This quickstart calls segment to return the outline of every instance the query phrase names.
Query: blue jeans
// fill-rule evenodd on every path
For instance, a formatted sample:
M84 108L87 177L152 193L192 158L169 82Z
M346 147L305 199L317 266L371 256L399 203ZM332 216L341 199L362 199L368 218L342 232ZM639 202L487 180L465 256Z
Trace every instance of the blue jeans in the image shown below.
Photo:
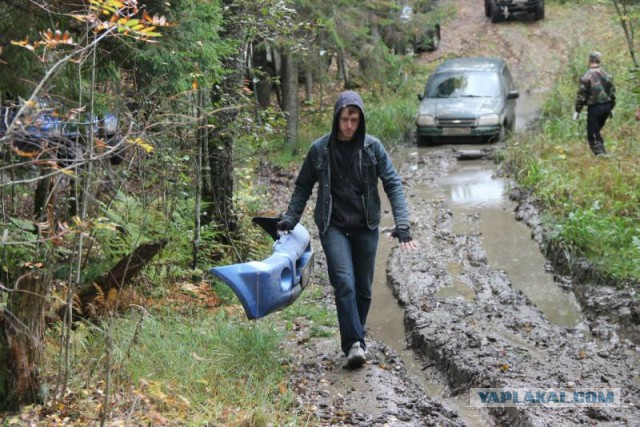
M365 349L365 333L364 328L371 302L372 284L375 267L375 260L379 236L378 228L371 230L367 229L356 233L346 233L334 227L330 226L325 234L320 237L321 243L326 256L329 278L334 291L341 341L341 349L346 355L354 342L360 342Z

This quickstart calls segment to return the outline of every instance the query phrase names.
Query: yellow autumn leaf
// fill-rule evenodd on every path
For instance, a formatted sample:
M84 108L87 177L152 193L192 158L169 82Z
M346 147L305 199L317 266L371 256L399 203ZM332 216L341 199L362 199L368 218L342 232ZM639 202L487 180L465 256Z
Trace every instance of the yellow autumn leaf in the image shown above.
M157 400L164 401L166 401L168 397L165 393L161 390L162 386L159 382L150 381L148 387L148 395Z
M285 383L280 383L278 386L279 391L281 395L285 395L287 391L287 387Z
M109 303L113 303L117 300L118 292L117 288L111 288L108 293L107 296L107 302Z
M96 223L96 228L99 229L113 231L117 231L119 230L119 226L117 224L113 223L98 223L97 225Z
M130 143L138 146L145 150L147 153L151 153L154 151L154 147L148 143L144 142L144 140L140 138L134 138L129 141Z
M76 173L72 170L70 169L58 168L59 171L64 174L73 178L75 178L77 177Z
M15 147L13 147L13 151L19 156L29 158L33 158L40 154L40 152L38 151L26 152L28 151L23 151Z
M20 41L11 41L11 44L16 46L27 47L29 44L29 39L27 36L24 40Z

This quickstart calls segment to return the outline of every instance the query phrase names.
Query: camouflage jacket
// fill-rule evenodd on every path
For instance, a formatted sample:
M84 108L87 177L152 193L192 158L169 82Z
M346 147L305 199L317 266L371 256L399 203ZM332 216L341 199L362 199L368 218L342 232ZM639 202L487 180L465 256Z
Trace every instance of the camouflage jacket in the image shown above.
M613 77L601 67L593 67L586 71L579 81L579 88L576 96L575 107L575 112L580 112L585 105L591 105L600 104L608 102L612 102L612 109L615 104L615 86L613 82Z

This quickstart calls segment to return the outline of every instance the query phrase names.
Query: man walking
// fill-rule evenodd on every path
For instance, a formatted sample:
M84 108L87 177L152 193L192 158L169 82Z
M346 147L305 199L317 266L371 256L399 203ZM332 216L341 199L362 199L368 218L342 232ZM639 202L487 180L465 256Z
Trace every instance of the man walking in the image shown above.
M314 141L307 154L295 183L295 187L286 212L277 226L279 233L288 233L299 221L315 186L318 182L314 219L319 231L320 239L326 258L330 283L333 287L341 340L341 349L347 357L346 368L358 368L366 362L365 325L371 302L372 287L381 215L380 200L378 190L378 178L382 181L384 190L390 202L396 227L391 236L397 237L403 250L412 250L418 247L410 235L408 212L402 182L379 138L366 134L364 105L360 95L352 90L341 93L335 105L331 132Z
M613 77L600 66L601 56L599 52L592 52L589 56L589 68L579 80L579 88L577 92L575 104L574 120L577 120L583 107L587 104L587 137L589 145L593 153L598 156L602 156L606 155L606 151L601 131L609 117L612 117L615 104L615 86L613 82Z

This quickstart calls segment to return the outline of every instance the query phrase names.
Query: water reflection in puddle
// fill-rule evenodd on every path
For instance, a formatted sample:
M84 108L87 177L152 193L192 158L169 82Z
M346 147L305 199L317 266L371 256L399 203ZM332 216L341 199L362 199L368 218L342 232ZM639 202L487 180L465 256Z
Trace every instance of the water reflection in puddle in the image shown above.
M514 287L522 291L546 316L554 324L566 327L574 327L581 321L581 312L574 295L561 289L554 281L552 275L545 270L546 261L537 244L531 237L531 232L525 224L515 220L513 211L516 205L508 199L506 182L502 179L494 177L494 170L491 164L486 162L466 162L458 164L451 174L440 181L440 186L450 203L454 218L454 233L467 232L469 227L467 217L474 216L479 218L475 226L480 233L490 263L494 268L506 271Z
M481 208L500 207L505 198L505 184L503 180L492 179L493 171L479 166L471 166L463 169L454 171L454 174L443 179L440 184L450 200L454 207L471 208Z
M556 285L551 274L545 272L545 260L526 225L516 221L513 212L515 204L508 200L507 185L504 180L494 178L494 169L491 164L486 162L467 162L460 164L439 182L439 188L413 188L429 199L445 196L454 215L454 233L480 233L491 265L506 272L515 287L522 290L555 324L573 327L580 321L581 316L578 304L573 295L564 291ZM460 414L464 423L470 426L486 426L495 424L484 409L469 407L467 394L445 397L446 384L444 377L438 380L437 373L428 378L422 363L406 345L403 308L396 302L387 283L386 265L393 242L381 237L376 263L371 312L368 321L369 332L379 341L388 345L399 354L410 376L416 379L423 390ZM461 265L451 262L446 268L452 279L451 284L438 290L437 295L443 298L460 298L471 302L475 297L474 291L461 278ZM387 213L382 219L382 228L393 226L391 218ZM383 197L384 210L389 211L387 199Z

